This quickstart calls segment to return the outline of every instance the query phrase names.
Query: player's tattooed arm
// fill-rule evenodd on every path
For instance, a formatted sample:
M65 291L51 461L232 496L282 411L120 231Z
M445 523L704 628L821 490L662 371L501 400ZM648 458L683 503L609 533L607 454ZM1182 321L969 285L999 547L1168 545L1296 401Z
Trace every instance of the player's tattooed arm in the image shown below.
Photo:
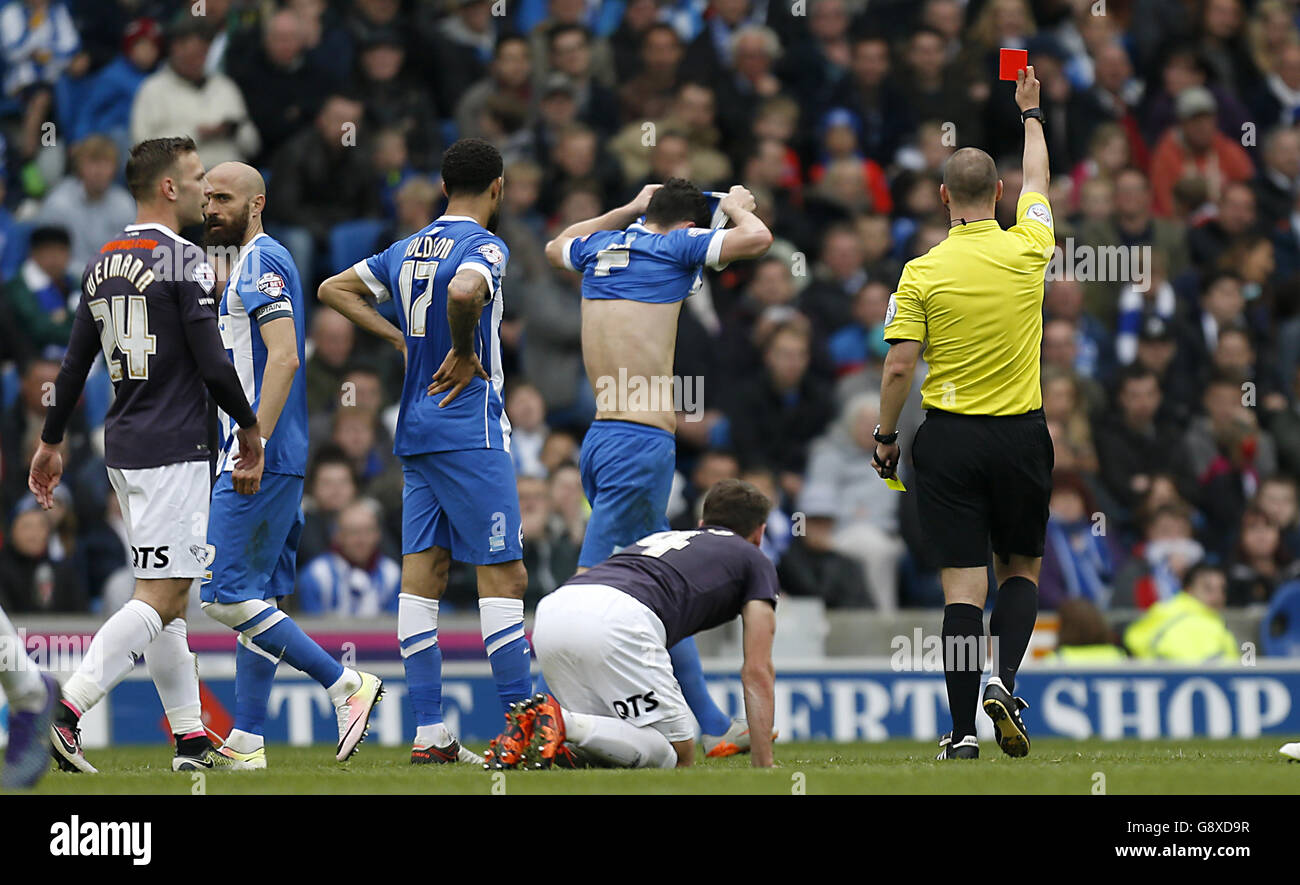
M566 268L564 253L570 240L582 238L599 231L608 230L622 230L646 212L651 198L656 190L660 188L660 184L650 184L645 186L631 202L594 218L572 224L545 245L545 253L549 262L556 268Z
M349 268L323 281L318 290L319 300L336 311L367 332L389 342L404 355L406 350L405 338L402 332L379 313L370 301L371 291L354 268Z
M489 294L486 278L474 270L462 269L448 283L447 314L452 341L452 347L427 388L428 395L433 396L445 391L449 394L439 402L440 409L448 404L477 377L489 378L473 348L474 331Z
M774 709L774 685L775 675L771 655L775 626L775 610L770 602L760 599L755 599L746 603L742 611L744 658L741 673L746 713L751 738L751 762L754 767L771 767L774 763L772 736Z

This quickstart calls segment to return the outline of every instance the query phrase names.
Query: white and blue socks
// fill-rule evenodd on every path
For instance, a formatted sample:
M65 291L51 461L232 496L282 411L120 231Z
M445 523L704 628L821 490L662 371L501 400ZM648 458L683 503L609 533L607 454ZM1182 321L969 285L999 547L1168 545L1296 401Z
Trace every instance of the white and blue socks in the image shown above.
M277 660L282 660L311 677L324 687L336 706L361 687L361 678L354 669L344 667L307 635L287 614L263 600L250 600L237 603L203 603L203 610L216 620L234 629L260 650Z
M715 736L724 734L731 724L729 717L721 711L708 692L697 647L693 637L687 637L668 650L674 673L689 707L705 735Z
M504 713L512 704L530 696L531 681L530 670L530 649L524 633L522 600L502 597L484 597L479 599L481 630L486 650Z
M398 603L398 639L407 681L407 690L415 716L417 729L416 744L423 747L449 745L450 737L443 723L441 674L442 656L437 634L439 601L407 593L400 593Z
M236 646L236 702L233 728L225 743L239 753L252 753L264 745L263 731L269 705L270 694L279 660L257 646L241 633Z

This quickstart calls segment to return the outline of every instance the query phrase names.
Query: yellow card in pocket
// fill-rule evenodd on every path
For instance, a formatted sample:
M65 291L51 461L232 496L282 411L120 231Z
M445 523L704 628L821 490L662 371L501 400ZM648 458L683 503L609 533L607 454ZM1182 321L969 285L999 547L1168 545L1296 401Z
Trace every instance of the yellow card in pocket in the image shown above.
M906 487L898 477L892 477L885 480L887 487L898 492L906 492Z

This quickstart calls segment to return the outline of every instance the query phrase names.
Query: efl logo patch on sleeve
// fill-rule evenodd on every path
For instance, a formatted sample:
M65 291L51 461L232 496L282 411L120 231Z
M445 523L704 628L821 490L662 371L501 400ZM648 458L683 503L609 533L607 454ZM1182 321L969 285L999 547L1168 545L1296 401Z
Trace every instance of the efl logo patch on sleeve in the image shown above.
M1037 221L1050 229L1052 228L1053 224L1051 213L1046 205L1042 203L1035 203L1026 210L1025 217Z
M266 272L257 281L256 286L259 292L271 299L278 299L285 296L285 283L282 277L278 273L272 272Z
M490 263L495 265L500 263L504 260L504 255L500 248L494 243L488 243L479 247L477 251Z
M889 299L884 321L884 325L887 326L891 323L895 316L897 307L896 302L896 297L892 294Z

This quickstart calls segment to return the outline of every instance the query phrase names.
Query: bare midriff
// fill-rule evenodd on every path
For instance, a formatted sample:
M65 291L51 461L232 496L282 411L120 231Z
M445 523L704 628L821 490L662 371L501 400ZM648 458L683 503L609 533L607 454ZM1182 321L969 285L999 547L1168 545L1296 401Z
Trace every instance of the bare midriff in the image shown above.
M676 335L681 302L651 303L617 299L584 299L582 306L582 349L587 374L597 399L596 420L617 420L643 424L676 433L676 416L672 394Z

